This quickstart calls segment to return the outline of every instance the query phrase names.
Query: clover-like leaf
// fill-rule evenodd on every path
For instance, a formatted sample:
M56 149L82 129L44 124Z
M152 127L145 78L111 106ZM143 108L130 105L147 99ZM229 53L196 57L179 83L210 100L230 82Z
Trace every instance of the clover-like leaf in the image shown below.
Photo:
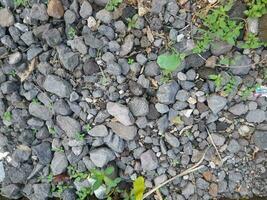
M169 72L175 71L179 66L180 65L182 60L182 56L181 55L176 53L171 54L165 53L167 54L163 54L158 57L157 62L161 69L165 70Z

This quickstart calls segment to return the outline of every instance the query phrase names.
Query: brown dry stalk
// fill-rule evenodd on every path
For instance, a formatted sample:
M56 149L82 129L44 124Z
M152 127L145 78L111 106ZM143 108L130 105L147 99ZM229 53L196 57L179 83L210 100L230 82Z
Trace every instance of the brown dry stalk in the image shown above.
M147 198L149 196L153 193L155 192L162 187L176 179L176 178L181 177L196 171L204 167L204 165L200 165L203 161L205 157L206 153L208 149L208 147L203 154L202 158L195 164L191 167L177 175L169 179L155 187L146 193L144 194L143 199Z
M18 72L18 76L20 77L21 82L25 81L30 75L35 68L37 63L36 58L34 58L30 63L28 66L27 70L23 71L25 72L19 73Z
M222 164L222 158L216 146L212 137L208 128L206 126L206 129L212 144L214 147L219 158Z

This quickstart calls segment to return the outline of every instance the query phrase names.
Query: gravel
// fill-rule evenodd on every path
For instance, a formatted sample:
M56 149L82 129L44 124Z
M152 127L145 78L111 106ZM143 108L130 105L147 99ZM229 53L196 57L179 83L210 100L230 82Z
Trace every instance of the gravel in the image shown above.
M104 147L100 147L100 148L95 149L89 152L90 156L90 158L94 164L95 166L99 167L103 167L109 163L111 161L115 159L115 156L113 152L109 149Z

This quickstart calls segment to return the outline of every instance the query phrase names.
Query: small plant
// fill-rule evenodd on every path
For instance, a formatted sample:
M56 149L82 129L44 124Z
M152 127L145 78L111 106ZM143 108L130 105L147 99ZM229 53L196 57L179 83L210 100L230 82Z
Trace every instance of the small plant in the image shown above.
M57 194L55 195L59 198L61 198L62 193L67 189L71 187L67 185L66 185L62 183L61 184L53 185L52 183L52 192Z
M85 128L86 132L89 132L92 128L90 124L86 124L88 125L85 125Z
M53 176L51 172L50 174L49 174L46 176L42 176L38 177L38 181L43 182L43 181L47 183L51 183L53 180Z
M15 7L20 7L21 6L26 7L27 3L28 5L28 0L15 0Z
M123 0L109 0L107 4L106 5L105 9L109 11L113 11L121 4Z
M131 29L135 28L136 23L138 18L138 14L134 15L132 18L128 18L127 20L128 24L128 31L132 30Z
M255 91L260 85L258 84L254 85L256 86L249 87L245 87L245 88L241 93L241 99L244 100L245 100L252 95Z
M76 31L73 27L69 27L67 33L68 38L73 39L74 39L74 38L76 35Z
M202 38L197 43L196 47L193 50L194 53L200 53L208 49L210 43L214 40L219 40L224 41L230 44L235 45L237 39L240 34L240 31L243 27L243 23L238 23L234 20L231 20L227 13L232 7L232 3L230 0L230 2L223 6L219 6L219 7L210 11L212 12L205 16L199 16L202 18L203 22L204 28L199 31L203 34Z
M242 46L241 44L241 48L248 49L255 49L261 47L263 44L264 46L264 43L260 41L260 40L255 34L251 33L249 33L247 37L246 39L245 37L245 42Z
M267 13L267 0L247 0L247 4L249 8L249 9L245 11L245 14L250 17L254 17L258 18L262 16Z
M32 99L32 103L36 104L40 104L39 100L37 98L33 98L35 99Z
M133 188L130 193L130 195L129 195L126 193L125 192L124 199L125 200L143 200L143 197L145 189L145 181L143 177L138 177L133 183Z
M225 85L223 89L223 93L227 95L231 93L234 89L236 84L236 79L233 77L231 77L230 81Z
M75 168L76 167L70 166L66 169L68 169L68 173L70 177L71 178L76 180L74 181L80 181L86 179L88 177L88 173L80 172L75 169Z
M78 197L78 200L85 200L91 193L91 192L90 188L80 188L82 189L76 192L76 193Z
M48 131L50 134L55 135L56 133L56 131L54 127L50 127L49 126Z
M10 111L6 111L3 115L3 120L9 122L13 121L12 120L12 115Z
M134 59L130 58L128 60L128 64L133 64L134 63Z
M158 64L165 74L169 74L174 71L180 66L182 61L185 57L185 54L181 54L177 52L172 52L174 53L166 53L161 55L157 58L157 62Z
M219 75L211 74L213 75L209 75L209 79L214 81L214 83L216 87L216 88L220 88L222 85L222 77L219 73Z
M17 74L15 69L11 70L12 71L8 74L11 75L9 76L16 77L16 73Z
M76 133L75 136L75 140L79 141L83 141L85 138L85 134L81 133Z
M59 148L56 147L52 149L52 151L59 152L63 153L64 152L64 148L63 147L59 147Z
M227 57L224 57L220 59L219 62L220 65L230 66L232 64L232 60L231 59Z

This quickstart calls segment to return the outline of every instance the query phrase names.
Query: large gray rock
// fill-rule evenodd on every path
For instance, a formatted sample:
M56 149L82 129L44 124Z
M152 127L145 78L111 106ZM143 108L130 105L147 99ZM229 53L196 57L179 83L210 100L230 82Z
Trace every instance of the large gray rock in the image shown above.
M43 120L47 120L51 119L53 114L50 109L44 106L39 104L39 103L32 102L31 104L30 102L29 109L29 113L35 117L36 117Z
M253 136L253 141L255 142L256 146L262 150L267 150L267 132L265 131L256 131Z
M66 171L67 167L68 167L68 163L67 159L65 155L65 153L57 152L55 152L55 153L50 166L51 168L51 172L52 170L53 175L58 175Z
M34 19L42 21L47 21L49 17L47 13L47 9L45 5L43 4L33 4L31 9L30 16L33 20Z
M94 164L98 167L103 167L111 161L115 159L115 156L113 152L108 148L104 147L100 147L100 148L95 149L89 152L90 156L90 158Z
M160 86L157 92L157 97L159 102L165 104L171 104L175 102L175 97L179 88L179 86L176 81L171 81L171 82L164 84Z
M222 110L226 105L227 101L227 99L221 96L217 95L213 95L209 97L208 98L207 100L209 108L211 109L214 114L216 114Z
M218 146L222 146L223 145L225 141L225 137L219 134L212 133L211 136L215 145ZM210 140L210 138L207 139Z
M119 152L117 153L122 153L125 147L125 143L124 140L117 135L112 133L111 133L106 137L105 136L104 141L106 145L114 151Z
M32 199L41 200L48 199L49 194L50 196L50 191L51 185L48 183L42 183L40 184L35 184L31 187L33 187L34 194L32 195L34 195Z
M248 105L247 107L244 103L240 103L238 104L237 104L229 108L229 112L233 113L232 114L240 116L241 115L245 114L248 110Z
M32 147L33 154L37 156L38 159L40 164L45 165L49 164L52 158L51 146L49 142L43 142L40 144Z
M3 195L3 196L8 198L9 199L18 199L22 197L21 189L15 184L11 184L3 186L2 185L1 191L1 195Z
M116 122L111 122L107 124L112 130L112 131L120 137L126 140L133 140L135 137L137 133L137 128L134 126L126 126L120 123Z
M57 47L57 50L59 57L60 60L63 65L64 68L72 72L79 63L79 56L78 54L73 52L67 47L63 45L61 45Z
M47 75L43 85L44 89L47 91L57 95L60 97L64 98L65 97L69 97L72 91L72 87L70 83L63 79L57 76L53 75Z
M246 55L244 55L236 54L233 59L231 63L233 63L230 67L231 70L234 75L244 75L248 74L248 73L250 70L252 66L252 60Z
M176 148L180 146L180 142L179 142L178 138L171 134L170 133L166 133L165 136L165 138L168 144L169 143L172 147Z
M246 120L249 122L256 123L260 123L266 120L266 116L264 111L259 109L255 109L257 110L253 110L249 111L247 115L246 116Z
M79 13L82 18L87 19L88 19L88 17L92 15L92 11L93 11L91 4L87 1L83 1L82 5L81 6L80 11Z
M120 55L121 57L125 56L130 53L133 47L134 43L134 36L132 35L127 35L125 38L124 42L121 47Z
M135 117L146 116L149 112L149 106L148 102L145 98L141 97L133 97L129 103L129 105L128 103L130 109L132 113Z
M46 41L49 46L54 47L60 44L62 40L60 33L57 29L51 29L47 31L46 30L43 34L43 37Z
M195 187L190 181L182 190L182 195L187 199L191 199L189 197L193 194L195 193Z
M96 126L89 131L88 130L88 134L91 136L98 137L106 137L108 135L108 131L106 127L107 126L102 125L98 125Z
M211 53L216 56L219 56L224 54L230 51L231 51L231 50L233 47L233 45L226 43L228 42L219 41L215 41L217 42L212 42L211 45L210 50L211 48Z
M112 19L112 13L106 10L107 9L101 9L103 10L99 10L96 14L96 19L98 19L104 23L108 24L111 23Z
M4 27L8 27L13 25L15 21L14 17L12 13L9 9L5 8L1 8L3 9L0 9L0 26Z
M134 118L128 107L124 105L118 103L108 102L107 105L107 110L109 114L113 116L120 122L124 125L127 126L132 125L134 122Z
M155 154L152 150L149 150L141 154L140 158L141 160L141 164L143 171L148 171L155 170L158 166L158 162L157 158Z
M66 133L68 137L74 138L75 137L78 132L79 134L81 130L81 126L80 123L76 120L68 116L57 116L56 120L57 122L57 123L62 130Z

